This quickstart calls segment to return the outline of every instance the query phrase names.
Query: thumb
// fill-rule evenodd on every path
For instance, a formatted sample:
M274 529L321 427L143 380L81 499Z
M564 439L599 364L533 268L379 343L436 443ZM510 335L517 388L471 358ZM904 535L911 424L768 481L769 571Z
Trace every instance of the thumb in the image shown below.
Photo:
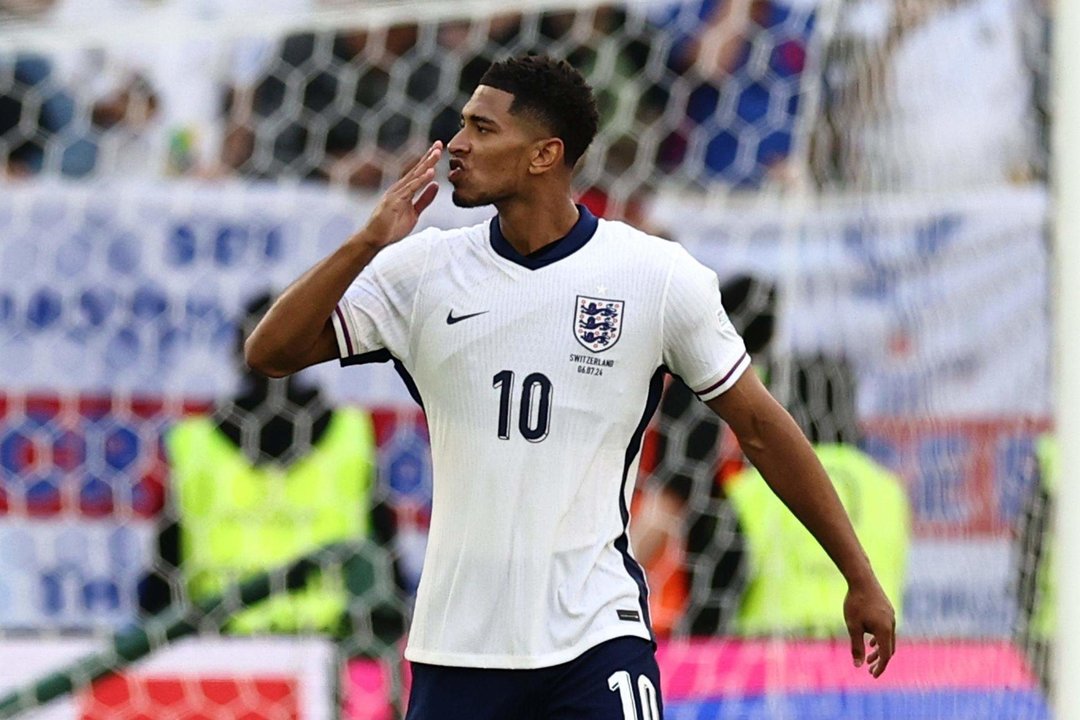
M848 625L848 630L850 638L853 663L856 668L861 667L865 658L864 634L860 628L854 625Z

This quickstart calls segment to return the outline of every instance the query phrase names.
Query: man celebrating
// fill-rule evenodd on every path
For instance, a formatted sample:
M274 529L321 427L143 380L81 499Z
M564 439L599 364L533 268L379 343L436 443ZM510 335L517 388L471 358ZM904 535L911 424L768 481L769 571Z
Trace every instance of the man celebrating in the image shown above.
M566 62L534 56L494 63L462 111L462 128L447 146L454 203L463 206L495 205L497 216L479 226L409 235L439 189L432 179L444 149L439 143L382 197L366 225L283 293L246 342L246 361L260 372L279 377L338 356L343 364L393 360L426 413L433 447L434 491L430 535L406 656L414 665L408 720L660 719L662 706L643 575L628 542L629 504L643 432L658 402L665 371L677 374L730 425L765 480L822 544L849 583L844 609L856 666L864 662L864 633L870 633L869 672L880 676L894 651L894 616L824 470L797 426L748 369L750 360L721 306L717 277L677 245L595 217L571 200L572 170L597 132L598 116L591 88Z

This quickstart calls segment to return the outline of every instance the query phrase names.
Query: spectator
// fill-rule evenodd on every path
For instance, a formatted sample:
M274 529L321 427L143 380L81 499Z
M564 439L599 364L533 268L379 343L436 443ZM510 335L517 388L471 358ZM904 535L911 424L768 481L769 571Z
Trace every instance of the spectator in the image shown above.
M812 164L821 185L864 191L934 191L991 186L1030 179L1038 160L1033 104L1034 73L1026 65L1023 43L1022 3L1018 0L865 0L841 16L841 25L827 59L824 121L816 131Z
M663 143L657 163L666 170L705 183L720 182L735 188L754 188L785 177L800 107L802 74L815 21L814 7L805 0L701 0L675 7L659 23L675 36L668 65L688 87L684 120Z
M587 17L570 11L530 15L511 12L489 18L481 29L486 37L483 45L475 46L475 24L449 21L438 26L433 36L420 37L428 29L414 24L400 24L384 30L359 30L334 34L302 33L284 39L277 59L268 67L249 98L236 93L227 148L229 163L243 173L264 177L292 176L372 189L399 175L401 168L412 163L428 141L447 141L459 130L461 102L494 60L509 51L531 47L539 52L549 42L570 41L569 57L576 66L589 66L594 59L576 35L583 26L589 29L588 45L607 41L607 31L616 29L624 19L622 14L601 8ZM618 88L643 67L648 50L637 40L624 46L609 87ZM601 93L613 118L620 98ZM622 96L639 94L628 90Z
M43 14L49 10L56 0L0 0L0 18L6 17L12 17L20 19L37 16Z
M361 30L337 33L301 33L284 38L277 57L263 74L250 96L250 112L233 104L232 113L248 120L231 129L231 163L242 173L262 177L293 177L335 182L374 189L418 157L431 121L430 116L445 70L432 58L424 58L417 49L420 28L415 24L403 24L383 30Z
M35 54L18 54L8 66L8 72L2 72L4 63L0 62L0 77L9 81L0 80L0 160L7 176L22 177L49 170L73 177L82 177L93 170L97 154L96 147L79 127L79 117L81 110L73 93L57 80L53 62L46 56Z
M198 20L225 20L255 7L252 0L232 0L217 4L204 0L174 0L157 8L142 0L60 0L50 18L59 25L76 26L90 18L146 18L148 13L155 12L155 21L180 28L176 36L165 42L150 43L138 37L99 48L76 47L57 55L57 70L67 87L78 88L79 102L89 108L82 122L90 133L96 150L94 173L99 176L158 176L162 175L213 176L222 172L221 154L225 126L223 113L227 88L248 88L266 60L266 42L254 39L220 40L182 31L185 26ZM308 0L264 0L256 7L260 13L303 7Z
M173 602L181 591L196 601L212 596L256 570L279 566L324 544L369 536L386 547L393 538L393 516L375 496L375 446L370 416L357 409L331 409L318 389L293 379L274 381L246 370L242 393L220 405L213 417L195 417L179 422L165 437L170 467L174 514L159 537L162 573L146 579L141 600L144 610L154 612ZM379 641L392 642L402 630L402 618L386 597L391 588L365 588L362 564L380 562L377 558L359 558L341 568L326 568L302 590L273 598L233 616L228 629L238 633L320 631L343 639L372 622ZM249 304L239 337L246 335L269 306L271 298L263 295ZM372 616L356 616L349 597L363 594L362 611Z
M1055 0L1037 0L1022 6L1023 33L1026 63L1033 75L1034 112L1037 138L1037 150L1034 173L1037 178L1043 181L1047 179L1049 168L1052 93L1051 80L1051 49Z
M77 118L79 111L74 95L57 77L52 59L38 53L18 53L5 60L0 60L0 175L18 177L35 174L47 168L72 176L83 176L92 169L96 156L96 149L80 132ZM55 0L0 0L0 19L41 20L52 12Z

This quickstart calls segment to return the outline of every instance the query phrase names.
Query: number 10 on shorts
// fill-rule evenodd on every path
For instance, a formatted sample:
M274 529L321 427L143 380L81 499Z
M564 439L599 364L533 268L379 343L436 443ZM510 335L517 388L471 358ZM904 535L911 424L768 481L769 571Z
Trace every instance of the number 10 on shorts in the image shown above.
M656 689L650 679L643 674L638 677L637 687L643 716L639 719L634 698L634 690L631 675L625 671L617 671L608 678L609 689L613 692L618 692L621 700L624 720L660 720L660 716Z

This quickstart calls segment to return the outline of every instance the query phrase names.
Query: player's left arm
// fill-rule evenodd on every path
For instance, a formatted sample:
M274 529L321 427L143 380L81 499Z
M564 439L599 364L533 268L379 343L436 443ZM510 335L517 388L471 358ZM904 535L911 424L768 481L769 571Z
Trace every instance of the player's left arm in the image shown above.
M872 675L877 678L885 669L895 649L895 618L894 609L879 584L849 519L829 478L809 442L789 414L772 396L753 372L745 372L731 388L706 404L733 429L745 454L756 467L772 490L812 534L834 562L849 585L844 607L845 620L850 636L853 659L857 668L865 660ZM864 632L872 635L868 657L864 645Z

